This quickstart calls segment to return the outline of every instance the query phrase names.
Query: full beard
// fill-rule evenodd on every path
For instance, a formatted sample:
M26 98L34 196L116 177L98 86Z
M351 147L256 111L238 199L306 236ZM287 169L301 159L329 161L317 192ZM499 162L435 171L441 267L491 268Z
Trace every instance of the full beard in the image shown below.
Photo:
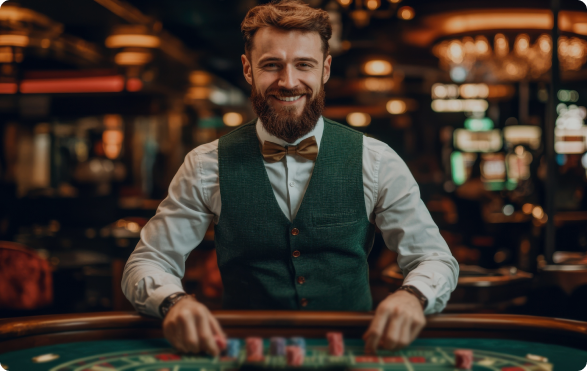
M325 99L324 85L321 84L319 93L312 99L312 89L271 89L266 91L265 95L259 94L253 80L252 86L252 90L250 99L252 104L253 109L260 119L263 126L268 133L274 136L284 140L288 143L292 143L313 130L324 109ZM296 115L296 107L290 106L283 107L276 109L269 104L267 100L272 95L277 95L283 97L289 97L301 95L306 95L306 102L300 115Z

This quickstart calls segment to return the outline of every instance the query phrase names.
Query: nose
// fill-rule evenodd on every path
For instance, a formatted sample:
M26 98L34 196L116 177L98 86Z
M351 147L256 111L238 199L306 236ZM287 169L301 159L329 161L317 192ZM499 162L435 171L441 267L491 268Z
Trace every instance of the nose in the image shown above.
M282 69L280 75L278 84L279 88L290 89L295 89L298 85L298 78L296 73L296 69L292 66L288 64L285 68Z

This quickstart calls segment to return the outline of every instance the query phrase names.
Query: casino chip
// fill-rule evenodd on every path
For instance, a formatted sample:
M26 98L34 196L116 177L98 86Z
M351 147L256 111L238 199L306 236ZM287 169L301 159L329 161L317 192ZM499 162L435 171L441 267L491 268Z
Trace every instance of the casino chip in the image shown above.
M238 358L240 351L240 341L237 339L227 339L226 349L225 351L225 355L230 358Z
M285 338L281 337L272 337L270 340L270 355L275 356L284 356L286 355L285 350L286 346L286 342Z
M329 332L325 335L327 336L329 352L330 356L344 356L344 342L342 333L338 332Z
M455 367L459 369L470 370L472 369L473 361L473 351L468 349L458 349L454 351L455 359Z
M264 348L263 347L263 339L259 337L247 337L245 343L246 341L246 346L247 362L259 362L263 361L264 357L263 352Z
M43 363L52 361L59 358L60 357L59 355L50 353L51 354L46 354L33 357L32 360L33 362L38 363Z
M287 365L290 366L302 366L304 363L305 354L305 350L298 346L287 346L286 349L286 355Z

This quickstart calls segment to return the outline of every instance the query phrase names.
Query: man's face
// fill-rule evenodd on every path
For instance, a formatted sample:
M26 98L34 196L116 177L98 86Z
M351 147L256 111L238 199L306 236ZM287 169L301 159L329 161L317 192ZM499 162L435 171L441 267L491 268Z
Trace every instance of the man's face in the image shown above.
M324 98L323 85L329 78L331 57L324 58L320 36L315 32L288 31L266 27L256 32L253 41L253 47L249 56L242 55L243 71L246 79L253 87L252 95L253 107L270 133L291 142L312 129L321 113ZM309 124L313 125L308 129Z

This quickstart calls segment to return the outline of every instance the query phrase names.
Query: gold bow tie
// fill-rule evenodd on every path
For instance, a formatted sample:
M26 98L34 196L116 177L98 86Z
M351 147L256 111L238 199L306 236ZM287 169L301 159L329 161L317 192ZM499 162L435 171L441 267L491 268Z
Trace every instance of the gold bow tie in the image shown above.
M297 146L289 146L285 147L269 141L265 141L261 148L262 155L267 162L275 162L279 161L287 154L292 155L297 154L307 159L315 161L318 154L318 148L316 140L314 136L302 140Z

